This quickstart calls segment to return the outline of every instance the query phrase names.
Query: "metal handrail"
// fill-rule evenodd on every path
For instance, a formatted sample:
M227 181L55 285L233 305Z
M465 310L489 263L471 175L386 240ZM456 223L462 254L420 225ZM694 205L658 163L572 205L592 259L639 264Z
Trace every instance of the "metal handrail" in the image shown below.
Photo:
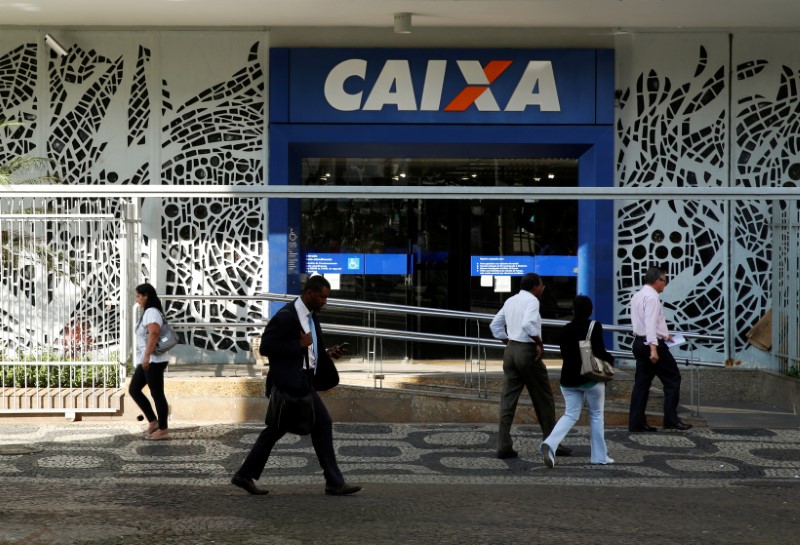
M427 342L462 346L476 341L476 337L471 337L439 334L348 325L330 324L322 324L323 333L344 334L362 337L372 337L376 336L392 340ZM197 327L213 328L218 327L243 328L256 328L265 327L268 322L169 322L174 329L189 329ZM675 360L682 364L715 367L725 367L725 363L709 362L696 359L679 357ZM498 339L480 338L482 347L498 349L502 349L506 346ZM626 359L634 359L631 353L622 351L608 350L609 354L617 358ZM550 353L561 353L558 345L544 344L544 351Z
M353 310L367 310L398 314L440 317L459 319L475 319L485 321L490 321L494 318L494 314L449 310L365 301L329 298L325 307ZM222 300L246 300L286 302L290 302L297 298L297 295L264 292L249 296L216 296L208 298ZM725 336L695 332L680 332L685 338L695 338L713 341L723 341ZM610 324L603 324L604 331L611 332L633 334L633 327ZM191 300L205 298L196 296L184 295L168 295L160 298L171 300ZM546 326L563 326L570 322L566 320L542 319L542 324Z
M598 200L615 201L651 199L687 201L729 201L750 200L767 201L800 201L800 194L793 186L762 187L672 186L614 186L612 180L600 181L598 187L581 187L579 192L575 187L546 186L533 188L513 186L431 186L275 185L196 185L188 184L136 185L98 184L89 186L81 184L22 184L0 185L0 195L6 198L61 197L178 198L277 198L292 199L315 198L335 199L339 198L394 199L410 198L428 200L528 200L534 195L537 200Z
M481 349L502 349L505 345L500 340L475 336L463 336L395 330L383 328L332 324L322 325L323 332L328 333L352 335L372 339L374 352L372 375L374 379L383 378L383 374L376 374L377 356L377 342L385 339L412 342L423 342L440 344L477 347L480 359ZM451 318L461 318L467 320L490 320L495 316L490 314L436 309L341 299L328 299L327 307L371 313L379 312L410 314ZM277 294L268 292L250 296L162 296L166 300L212 299L223 300L266 300L284 302L290 302L296 299L297 295ZM182 329L198 327L265 327L267 322L178 322L170 324L177 329ZM695 371L700 367L726 367L723 363L709 362L687 357L678 357L676 362L692 367ZM695 414L699 415L700 381L692 372L692 397L696 407ZM709 340L724 340L722 336L706 335L695 333L683 333L684 337L703 338ZM632 353L613 350L608 352L617 359L634 360ZM631 328L622 326L607 326L605 330L632 334ZM481 368L479 363L477 387L479 398L481 394L481 371L486 375L486 367ZM560 347L555 345L544 345L544 351L550 353L560 353ZM566 320L543 320L544 325L566 325ZM465 357L465 386L472 383L472 368L470 364L469 381L467 377L467 362ZM484 390L483 397L488 397L488 383L484 375Z

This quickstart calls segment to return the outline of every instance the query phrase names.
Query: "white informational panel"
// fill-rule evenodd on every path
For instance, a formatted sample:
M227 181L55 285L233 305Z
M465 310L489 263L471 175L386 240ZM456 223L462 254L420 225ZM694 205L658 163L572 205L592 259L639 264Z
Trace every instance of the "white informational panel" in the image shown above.
M341 274L323 274L324 278L327 279L331 286L331 290L339 290L341 286Z
M494 276L494 291L497 293L509 293L511 290L511 276Z

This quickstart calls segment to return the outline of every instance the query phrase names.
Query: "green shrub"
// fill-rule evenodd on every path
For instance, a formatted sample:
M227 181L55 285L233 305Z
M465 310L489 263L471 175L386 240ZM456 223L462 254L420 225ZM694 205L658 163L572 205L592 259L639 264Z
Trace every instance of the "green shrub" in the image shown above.
M41 365L28 366L22 365L9 365L0 367L0 384L5 387L54 388L104 387L115 388L119 386L118 373L116 364L89 366L77 364L71 365L49 365L45 363Z

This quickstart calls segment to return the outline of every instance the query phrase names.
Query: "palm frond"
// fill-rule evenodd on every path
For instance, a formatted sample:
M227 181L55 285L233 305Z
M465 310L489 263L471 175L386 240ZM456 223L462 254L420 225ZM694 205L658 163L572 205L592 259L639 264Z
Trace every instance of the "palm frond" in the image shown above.
M57 177L49 174L39 174L46 171L54 164L48 159L39 157L27 156L19 156L11 159L0 166L0 184L7 185L17 183L38 183L59 181Z
M59 182L58 178L48 172L53 165L53 161L46 158L24 155L22 156L13 157L4 163L0 164L0 185L7 185L21 183L30 183ZM22 125L21 122L13 121L9 121L0 116L0 130L8 128Z

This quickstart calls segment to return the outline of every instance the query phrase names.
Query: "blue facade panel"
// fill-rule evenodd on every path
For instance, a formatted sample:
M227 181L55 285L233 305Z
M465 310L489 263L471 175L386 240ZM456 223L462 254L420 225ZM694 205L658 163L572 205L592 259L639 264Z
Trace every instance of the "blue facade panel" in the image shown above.
M578 159L579 187L613 186L614 59L612 50L507 50L273 49L270 70L271 93L269 173L270 185L298 183L301 157L473 157L538 158L557 157ZM564 274L577 269L578 291L593 298L597 320L613 322L613 202L582 200L579 204L579 236L577 257L568 263L554 263ZM269 199L270 291L297 293L300 287L288 239L299 226L299 199ZM531 62L551 62L560 111L543 111L541 106L528 104L520 111L508 110L516 91L518 102L538 100L530 97L546 89L519 87ZM331 83L330 72L342 63L355 59L363 62L351 64ZM461 95L460 110L446 109ZM369 100L377 87L379 99ZM492 99L479 99L489 90ZM385 72L388 61L394 61L389 72ZM506 64L489 64L493 61L512 61ZM329 103L331 95L337 108Z

